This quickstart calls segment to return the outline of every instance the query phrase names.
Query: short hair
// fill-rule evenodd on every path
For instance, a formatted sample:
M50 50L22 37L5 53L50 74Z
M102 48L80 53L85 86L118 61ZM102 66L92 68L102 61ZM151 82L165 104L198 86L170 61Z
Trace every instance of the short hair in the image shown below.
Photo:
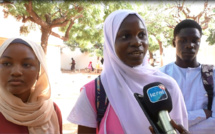
M200 25L195 21L190 19L186 19L182 21L175 26L174 31L174 39L180 31L181 29L188 28L197 28L199 31L202 37L202 29Z

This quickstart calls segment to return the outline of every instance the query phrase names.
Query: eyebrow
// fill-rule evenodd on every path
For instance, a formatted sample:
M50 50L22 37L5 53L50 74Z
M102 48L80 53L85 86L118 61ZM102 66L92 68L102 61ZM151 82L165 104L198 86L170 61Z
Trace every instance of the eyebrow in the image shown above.
M0 57L1 58L13 59L11 57L7 56L4 56ZM27 57L28 58L24 58L24 60L35 60L33 58Z
M121 31L129 31L134 29L120 29L122 30L118 30ZM146 31L146 28L141 28L138 30L142 31Z
M118 33L127 33L132 31L132 29L121 29L123 30L118 30ZM141 32L139 31L147 32L147 30L146 29L142 29L142 28L138 31Z
M123 30L118 30L118 32L121 32L119 33L124 32L130 32L132 30L125 29L121 29Z
M7 56L1 56L0 58L4 58L13 59L11 57Z
M179 36L176 38L190 38L187 36ZM195 36L190 37L196 39L201 39L201 37Z

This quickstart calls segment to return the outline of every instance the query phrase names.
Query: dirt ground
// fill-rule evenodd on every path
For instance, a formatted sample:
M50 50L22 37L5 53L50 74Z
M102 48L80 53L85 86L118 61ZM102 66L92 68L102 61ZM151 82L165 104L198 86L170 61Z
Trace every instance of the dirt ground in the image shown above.
M77 134L77 125L75 124L70 123L67 119L68 116L78 97L80 93L80 88L85 84L96 78L99 74L100 73L92 72L87 72L83 70L74 72L62 70L62 73L57 76L56 77L55 79L51 81L52 89L52 98L57 105L58 105L61 110L63 122L63 133L66 134Z

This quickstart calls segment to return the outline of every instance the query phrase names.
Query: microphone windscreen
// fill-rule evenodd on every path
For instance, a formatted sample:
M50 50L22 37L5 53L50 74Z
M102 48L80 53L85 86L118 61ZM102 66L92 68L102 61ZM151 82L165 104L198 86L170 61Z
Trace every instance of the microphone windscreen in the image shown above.
M142 100L142 102L146 109L149 114L149 115L153 120L157 122L158 120L158 113L163 110L165 110L169 112L172 110L172 100L170 95L167 89L162 83L158 82L153 82L155 83L151 83L145 86L144 86L143 90L143 94L144 96Z

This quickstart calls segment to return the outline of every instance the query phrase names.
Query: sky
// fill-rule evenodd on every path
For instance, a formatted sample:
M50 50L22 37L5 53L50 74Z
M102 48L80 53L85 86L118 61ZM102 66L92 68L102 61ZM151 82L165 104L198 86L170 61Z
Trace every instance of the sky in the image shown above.
M10 38L19 36L23 37L28 38L33 41L36 42L40 42L41 38L41 33L39 28L35 31L32 30L27 36L22 35L21 36L19 32L20 26L22 26L24 23L16 21L17 20L13 17L9 15L8 18L5 19L4 16L4 14L2 10L4 8L0 7L0 37ZM59 45L63 43L64 42L60 39L53 36L50 36L49 39L49 44ZM56 29L53 30L56 31L57 31L57 27Z

